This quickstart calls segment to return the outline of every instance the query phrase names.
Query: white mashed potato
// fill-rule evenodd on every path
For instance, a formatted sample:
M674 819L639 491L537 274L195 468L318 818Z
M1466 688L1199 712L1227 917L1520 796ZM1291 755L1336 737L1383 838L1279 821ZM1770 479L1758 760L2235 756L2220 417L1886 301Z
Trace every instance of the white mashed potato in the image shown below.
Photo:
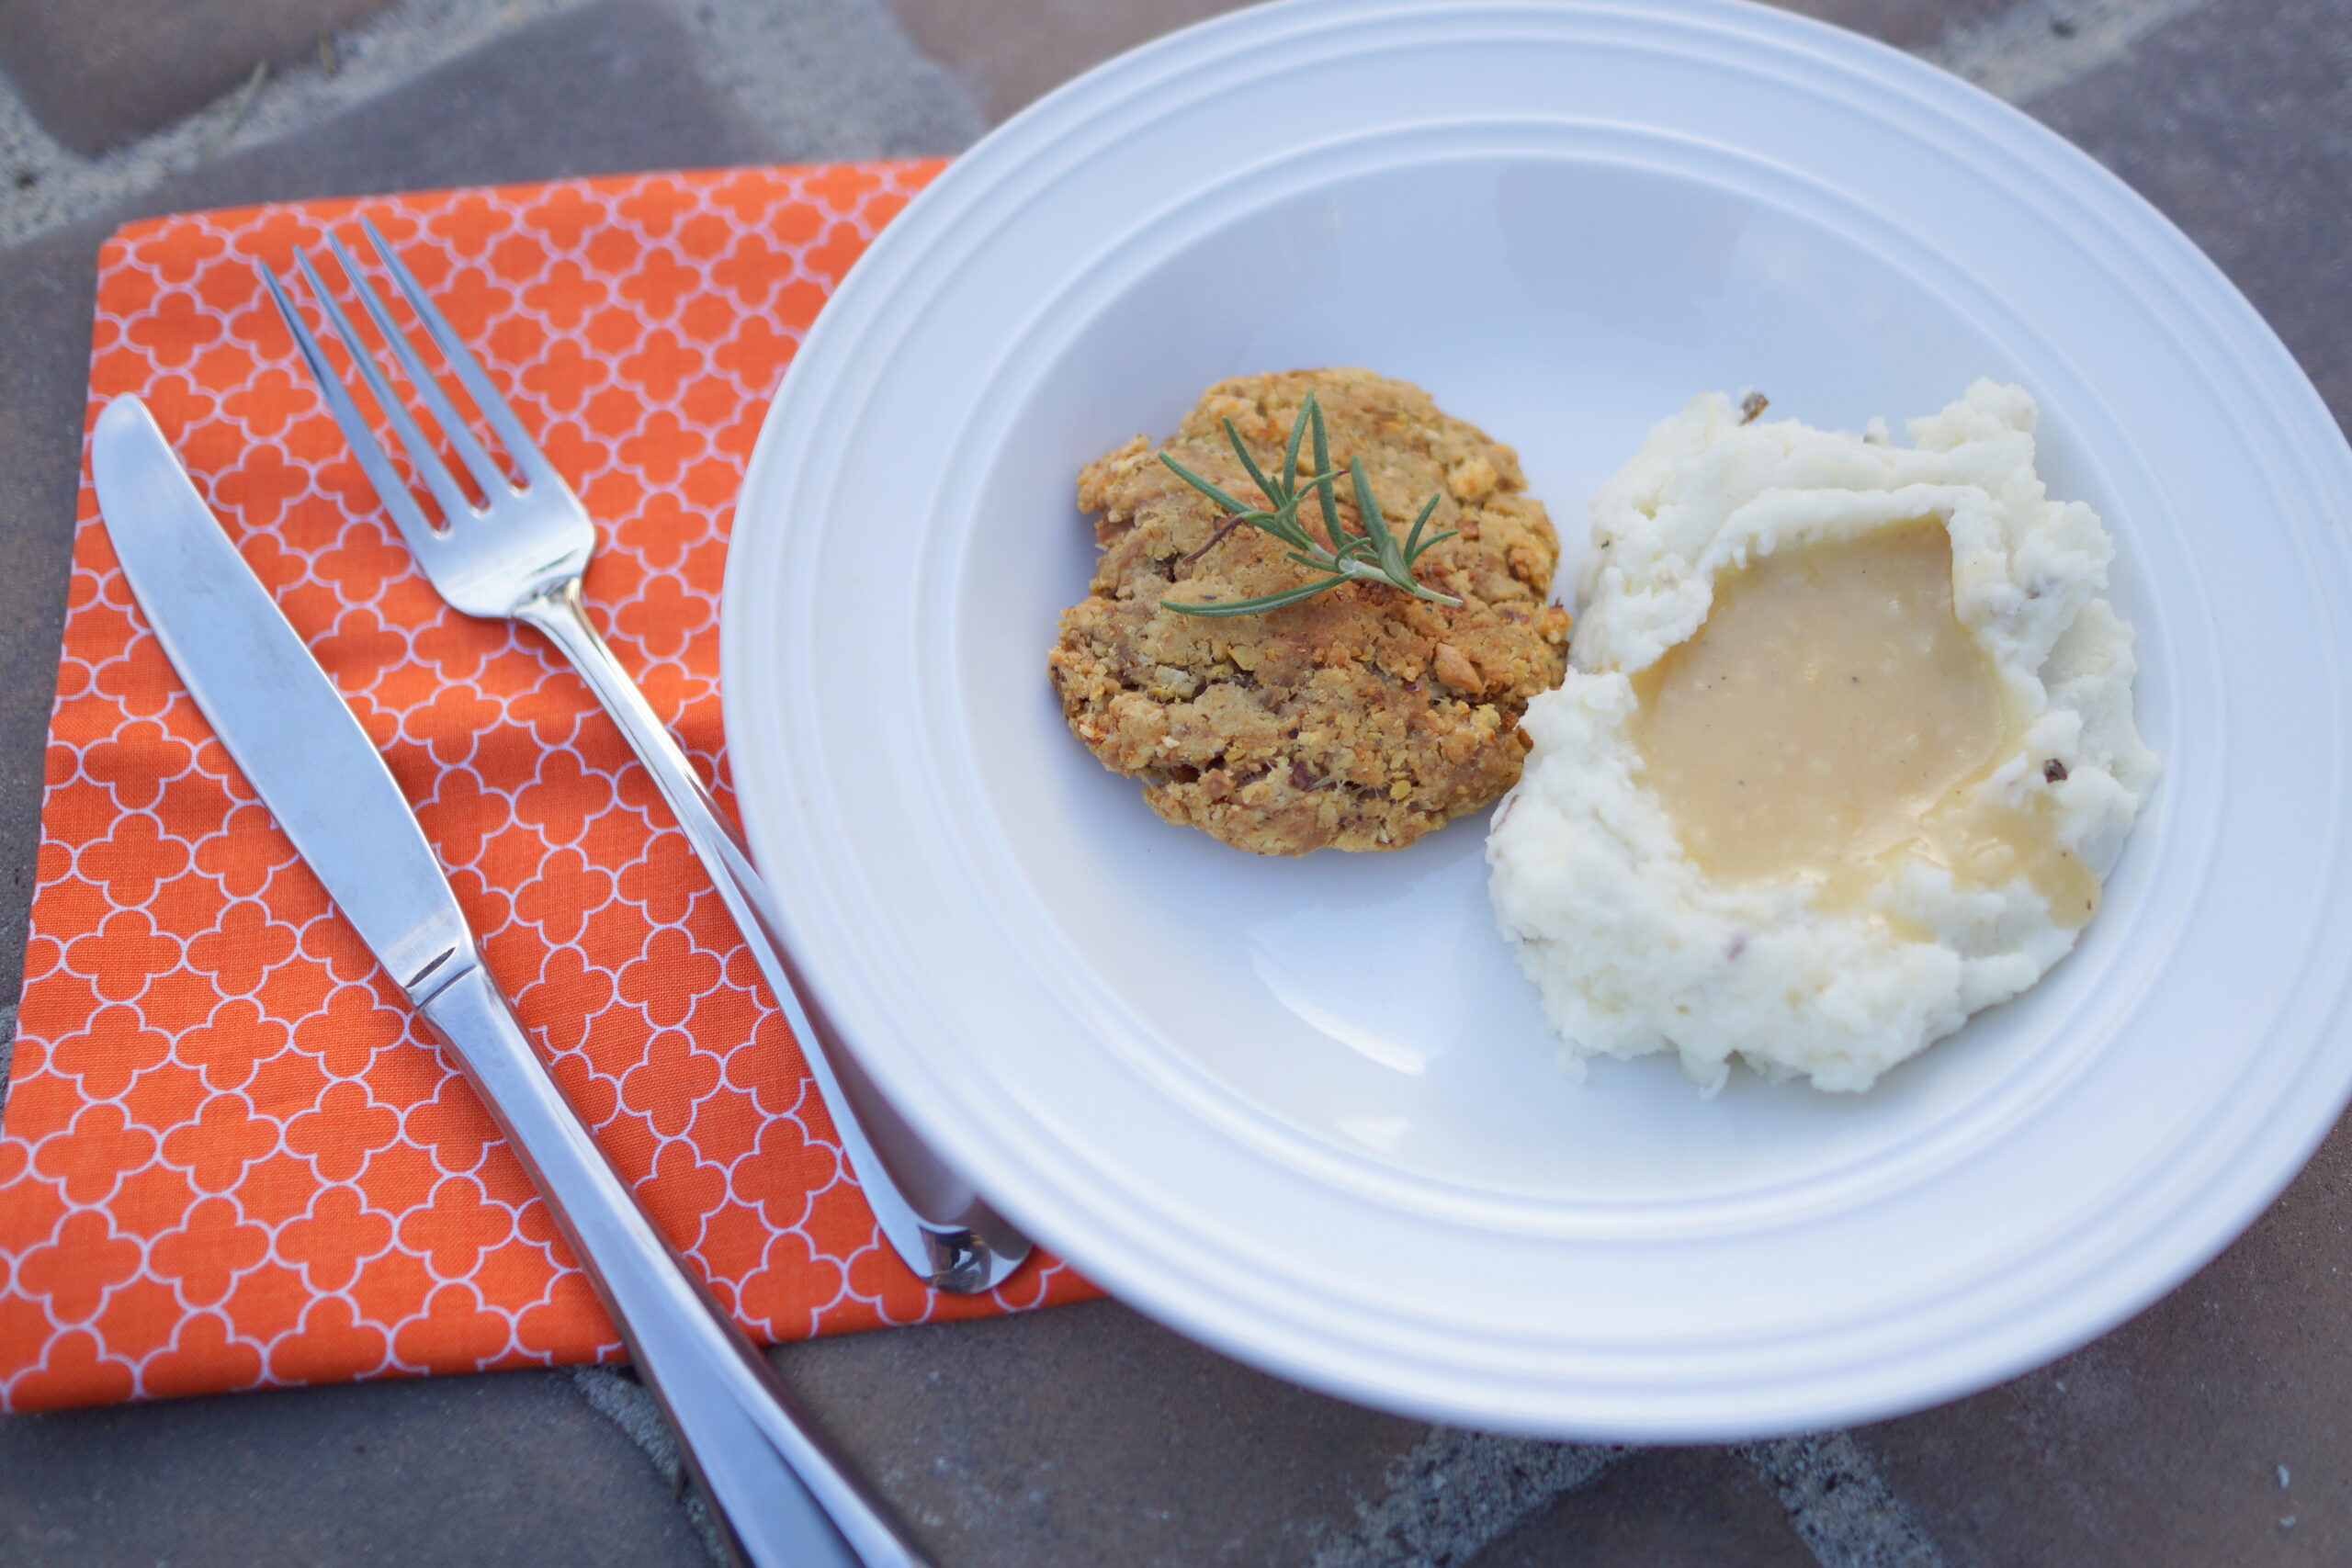
M1590 1057L1671 1051L1708 1093L1722 1087L1734 1056L1774 1078L1803 1075L1822 1090L1860 1090L1975 1012L2030 987L2073 947L2157 770L2132 718L2132 635L2104 598L2112 541L2087 505L2050 502L2034 470L2034 402L2022 389L1981 381L1942 412L1911 422L1912 448L1893 446L1881 421L1859 436L1783 422L1747 423L1725 397L1705 396L1654 428L1632 461L1597 495L1568 676L1526 711L1532 752L1496 818L1487 848L1498 917L1577 1071ZM1949 680L1979 716L1954 717L1943 740L1871 739L1863 718L1807 730L1814 692L1832 705L1878 693L1877 724L1909 725L1908 679ZM1928 542L1934 601L1804 599L1838 560L1861 559L1866 596L1904 539ZM1853 778L1945 743L1962 762L1919 773L1908 801L1853 801ZM1787 604L1862 605L1885 619L1885 647L1853 658L1854 615L1838 612L1834 658ZM1732 761L1703 750L1753 712L1767 716ZM1834 752L1852 731L1872 750L1843 758L1802 755L1801 731ZM1808 820L1809 798L1786 792L1807 780L1844 794ZM1749 812L1754 779L1770 770L1778 801Z

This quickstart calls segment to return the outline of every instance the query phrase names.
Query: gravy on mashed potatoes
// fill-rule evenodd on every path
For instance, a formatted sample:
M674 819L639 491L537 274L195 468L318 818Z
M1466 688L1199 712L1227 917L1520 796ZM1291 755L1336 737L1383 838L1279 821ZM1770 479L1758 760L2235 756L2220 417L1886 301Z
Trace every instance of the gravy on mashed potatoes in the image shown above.
M2049 814L1944 808L1954 790L1996 761L2007 733L1998 677L1952 609L1950 536L1939 520L1923 519L1843 540L1783 551L1719 581L1720 598L1697 633L1635 676L1634 735L1650 784L1673 818L1686 852L1705 870L1726 878L1807 875L1830 901L1858 906L1890 851L1922 854L1957 876L1992 882L2022 871L2038 884L2061 924L2081 925L2096 908L2099 884L2055 838Z
M1575 1066L1589 1056L1670 1050L1712 1091L1736 1055L1773 1077L1803 1074L1823 1089L1860 1089L1981 1008L2022 991L2072 947L2155 770L2131 720L2132 635L2102 597L2111 542L2087 506L2049 502L2032 468L2033 402L2020 390L1981 382L1940 414L1913 423L1914 448L1894 448L1878 423L1859 438L1788 423L1744 425L1726 399L1704 398L1655 429L1631 464L1599 494L1568 679L1527 711L1533 750L1489 838L1495 905Z

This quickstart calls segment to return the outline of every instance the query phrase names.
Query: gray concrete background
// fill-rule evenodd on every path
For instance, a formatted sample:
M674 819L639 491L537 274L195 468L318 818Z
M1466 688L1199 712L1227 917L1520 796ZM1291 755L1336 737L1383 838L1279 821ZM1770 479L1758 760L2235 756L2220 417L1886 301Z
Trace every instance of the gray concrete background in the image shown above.
M1898 1422L1748 1446L1636 1451L1529 1442L1427 1427L1354 1408L1245 1370L1106 1302L1005 1321L864 1335L776 1350L775 1362L945 1565L1302 1564L1302 1568L1534 1568L1538 1565L2317 1564L2352 1562L2352 1345L2343 1270L2352 1264L2352 1152L2339 1130L2270 1214L2185 1288L2094 1347L1997 1390ZM125 216L240 201L673 166L953 151L1033 96L1118 49L1223 7L1206 0L161 0L135 28L97 0L13 0L0 20L0 994L17 984L75 481L96 242ZM702 1563L709 1546L648 1397L622 1372L587 1369L255 1394L0 1420L0 1562L11 1564ZM2182 223L2277 325L2342 419L2351 418L2352 0L1804 0L1799 7L1920 52L2009 97L2086 147Z

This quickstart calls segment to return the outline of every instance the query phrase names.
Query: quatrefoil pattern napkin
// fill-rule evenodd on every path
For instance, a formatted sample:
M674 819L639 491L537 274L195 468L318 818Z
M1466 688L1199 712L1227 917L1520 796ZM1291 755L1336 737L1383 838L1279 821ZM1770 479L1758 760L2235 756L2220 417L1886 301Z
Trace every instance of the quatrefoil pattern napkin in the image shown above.
M712 887L615 728L537 633L457 615L416 570L306 378L256 277L366 211L401 252L601 524L586 585L593 615L701 768L725 775L718 682L718 602L735 491L774 388L830 289L937 164L882 164L627 177L174 216L125 228L101 253L89 419L115 394L142 395L241 548L360 716L419 815L501 979L603 1146L743 1325L764 1341L1032 1307L1092 1292L1069 1269L1042 1258L985 1299L937 1296L915 1282L879 1237L800 1057ZM493 1124L258 804L149 635L108 547L85 471L47 769L40 856L12 1086L0 1131L0 1408L30 1409L249 1387L617 1358L619 1340Z

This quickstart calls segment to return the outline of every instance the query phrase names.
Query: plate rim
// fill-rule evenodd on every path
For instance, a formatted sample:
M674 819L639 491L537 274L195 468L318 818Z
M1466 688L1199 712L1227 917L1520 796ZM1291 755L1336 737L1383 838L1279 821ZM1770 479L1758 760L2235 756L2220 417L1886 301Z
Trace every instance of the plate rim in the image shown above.
M2251 350L2273 360L2261 389L2278 395L2275 373L2282 361L2306 421L2291 435L2301 445L2313 439L2308 414L2317 408L2335 441L2327 452L2340 481L2347 457L2341 434L2285 349L2218 270L2155 209L2079 152L2020 112L1899 52L1809 20L1724 0L1677 0L1674 4L1640 8L1608 3L1526 4L1506 0L1466 7L1412 0L1367 6L1328 0L1292 0L1284 4L1220 17L1156 41L1069 85L1001 128L941 176L909 211L912 217L935 192L968 200L967 186L983 194L993 164L981 161L983 153L1018 169L1023 138L1052 143L1055 123L1158 62L1166 62L1211 43L1230 51L1240 39L1288 30L1309 35L1320 21L1346 12L1358 19L1415 16L1571 13L1634 24L1702 25L1737 32L1757 29L1838 56L1859 70L1886 72L1962 104L1970 115L1993 111L1995 122L2013 136L2020 129L2045 157L2052 153L2078 178L2086 171L2110 203L2119 194L2143 229L2150 220L2168 240L2177 265L2183 250L2199 281L2220 289L2214 303L2240 313L2239 331L2253 323ZM1373 1403L1449 1419L1550 1433L1689 1438L1752 1435L1762 1429L1745 1417L1713 1425L1679 1419L1652 1428L1617 1424L1596 1427L1573 1417L1564 1424L1539 1410L1502 1408L1424 1386L1406 1388L1392 1381L1351 1379L1315 1358L1292 1360L1245 1331L1234 1318L1160 1310L1170 1304L1148 1290L1149 1280L1120 1266L1125 1260L1104 1254L1073 1259L1102 1282L1121 1287L1145 1310L1175 1318L1181 1330L1283 1374ZM2229 1241L2290 1179L2335 1118L2333 1111L2305 1117L2304 1135L2288 1158L2276 1159L2276 1180L2257 1184L2216 1227L2211 1247L2179 1258L2177 1270L2143 1278L2141 1289L2067 1343L2044 1337L2038 1347L1925 1391L1915 1382L1878 1407L1849 1399L1796 1417L1815 1424L1871 1418L1975 1387L2071 1348L2168 1291ZM739 502L739 515L752 515L755 495L770 478L791 408L793 381L787 377L785 391L769 410ZM796 364L812 363L839 337L849 337L851 314L837 308L843 294L861 305L876 284L854 295L860 276L881 276L860 263L804 344ZM722 626L722 667L737 673L745 669L744 616L739 613L741 554L730 546ZM908 1116L947 1148L968 1156L972 1142L917 1100L909 1100ZM750 682L734 677L724 681L729 735L752 733L741 707L751 701ZM903 218L881 235L868 257L892 257L915 243L916 229ZM1015 1201L1014 1215L1056 1243L1062 1239L1057 1213ZM760 808L745 805L746 823L767 864L777 863L773 841L764 842ZM2323 1095L2340 1106L2352 1083L2342 1063ZM748 785L758 771L738 762L738 781ZM2324 465L2307 449L2303 469L2313 473ZM818 987L831 1001L833 987L820 973ZM2330 1017L2341 1017L2345 998L2339 990ZM2311 1053L2301 1066L2315 1067L2320 1053ZM751 802L757 790L745 786L738 797ZM786 897L787 929L795 923Z

